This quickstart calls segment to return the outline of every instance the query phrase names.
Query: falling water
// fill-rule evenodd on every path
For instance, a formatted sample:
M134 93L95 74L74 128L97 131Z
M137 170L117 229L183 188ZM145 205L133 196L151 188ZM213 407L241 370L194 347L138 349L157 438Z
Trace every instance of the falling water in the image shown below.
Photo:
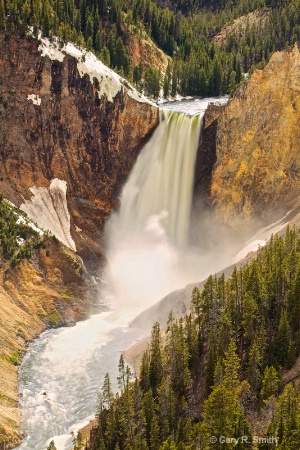
M134 167L129 179L124 188L121 200L121 207L118 216L118 225L121 234L138 234L145 226L150 216L163 214L166 231L171 240L178 246L185 246L188 242L190 212L191 206L195 164L202 116L192 116L166 110L160 110L160 123L152 138L143 150Z
M107 225L105 234L107 265L105 276L113 290L113 303L127 308L133 308L136 313L163 297L171 291L183 286L188 282L193 281L193 276L186 258L188 253L190 216L193 190L195 163L203 114L192 115L161 109L159 125L151 139L142 151L122 192L120 210L112 215Z

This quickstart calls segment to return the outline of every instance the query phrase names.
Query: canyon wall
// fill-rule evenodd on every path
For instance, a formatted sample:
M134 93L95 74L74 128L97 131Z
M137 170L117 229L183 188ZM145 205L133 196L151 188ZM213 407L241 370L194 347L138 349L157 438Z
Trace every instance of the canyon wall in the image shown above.
M70 232L78 253L90 271L96 274L99 269L102 253L101 239L105 220L116 203L123 184L141 149L158 122L158 109L141 96L125 81L108 69L99 70L100 63L93 56L84 54L76 48L67 48L62 52L57 44L55 48L29 38L24 39L12 38L8 40L1 34L0 44L0 189L8 199L18 206L31 199L34 194L29 190L34 187L48 189L52 180L56 179L66 182L68 208L70 216Z
M219 116L215 122L216 131L215 146L212 150L215 154L216 161L211 174L210 186L207 201L214 209L216 220L227 225L240 228L247 222L251 222L255 218L268 221L273 213L282 214L299 206L300 176L300 161L299 157L300 141L300 53L296 44L291 51L275 53L264 70L256 70L249 81L242 84L225 108L220 110Z
M42 246L34 251L30 260L23 260L13 269L8 261L4 259L0 251L0 416L0 449L14 448L20 441L21 437L19 428L20 414L18 407L18 369L28 341L38 336L47 326L54 327L64 325L71 325L93 312L99 311L98 296L98 287L94 280L84 268L73 251L59 242L56 238L50 237L44 241Z

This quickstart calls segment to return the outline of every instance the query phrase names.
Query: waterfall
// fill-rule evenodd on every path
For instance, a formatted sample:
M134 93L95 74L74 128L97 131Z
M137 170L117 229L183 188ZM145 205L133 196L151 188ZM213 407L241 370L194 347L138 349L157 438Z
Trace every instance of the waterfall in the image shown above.
M208 101L175 102L171 107L196 111L193 116L167 110L160 110L160 123L149 142L143 149L123 190L119 211L113 213L107 224L104 237L107 267L103 277L107 291L103 289L101 301L113 304L111 310L94 316L88 320L67 328L48 330L38 339L31 344L20 368L22 417L22 429L28 435L18 450L45 450L53 438L58 450L68 450L72 448L72 432L81 428L83 421L94 415L97 401L96 392L102 384L105 373L109 372L113 381L118 374L118 361L120 353L150 331L145 326L141 329L127 326L136 315L171 292L189 283L202 280L211 273L217 271L231 263L228 247L217 245L214 251L205 252L204 248L190 248L189 243L189 224L192 196L194 168L203 115ZM214 241L213 224L209 221L209 235L201 237ZM148 313L150 328L154 318ZM204 219L202 214L196 226ZM225 239L226 246L233 245Z
M125 304L140 304L142 308L184 284L183 272L181 267L182 253L186 251L189 241L189 230L194 178L194 170L203 114L192 115L161 109L160 114L160 123L149 142L143 149L122 192L120 210L112 215L106 229L105 238L107 245L106 255L108 262L106 277L108 284L114 288L113 297Z
M151 140L144 148L137 161L123 191L121 199L121 206L118 219L118 223L123 232L138 232L144 228L148 218L154 215L164 214L166 231L173 242L179 246L184 246L188 243L190 211L192 199L195 161L197 152L202 116L190 116L183 113L174 112L167 110L160 110L160 123Z

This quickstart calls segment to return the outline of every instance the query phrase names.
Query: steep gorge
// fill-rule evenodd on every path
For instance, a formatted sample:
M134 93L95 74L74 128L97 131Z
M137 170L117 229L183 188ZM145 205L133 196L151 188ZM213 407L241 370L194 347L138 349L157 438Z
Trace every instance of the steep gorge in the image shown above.
M69 248L50 237L40 249L35 250L30 260L21 262L14 270L0 254L0 342L0 448L12 448L20 441L17 384L17 369L27 341L39 335L46 327L73 323L86 317L98 308L97 301L98 288L91 274L98 275L102 260L102 244L101 239L105 220L116 202L123 183L141 149L158 122L158 109L136 93L124 80L116 90L108 75L89 72L85 73L78 70L86 65L84 55L80 60L69 54L62 54L58 49L43 57L40 44L31 38L6 37L0 34L0 189L4 196L18 207L31 204L31 198L39 194L39 209L47 196L59 206L58 223L64 215L69 221L70 229L66 230L81 259ZM42 212L48 208L49 204L44 204ZM63 229L69 224L60 223Z
M97 286L94 280L82 266L76 255L70 249L51 237L49 237L39 249L34 250L31 260L23 260L13 270L8 262L0 254L0 403L0 448L13 448L20 440L19 424L20 414L18 407L18 387L17 370L22 356L26 349L26 343L37 336L48 326L53 327L73 324L77 321L86 317L91 313L99 310L99 305L96 304L97 292Z
M41 56L37 43L32 40L11 39L7 42L2 35L0 41L0 115L0 189L6 197L19 206L32 197L30 190L33 186L48 188L54 178L66 181L68 210L70 214L71 234L79 254L90 271L97 275L102 259L102 233L104 223L112 207L116 205L119 192L141 148L157 124L157 109L149 103L136 100L129 95L126 85L111 99L106 96L99 97L99 81L79 72L77 58L66 54L62 62ZM204 137L198 158L197 195L201 195L206 206L220 223L234 227L242 227L256 216L264 218L276 208L290 209L297 206L299 183L297 152L299 148L299 90L300 56L296 46L291 52L275 54L264 71L256 71L248 83L243 84L228 105L218 109L209 107L204 124ZM50 239L49 248L50 256L46 256L46 249L39 249L31 262L23 262L15 272L8 267L1 269L2 308L0 316L2 321L1 338L3 345L0 369L10 377L1 379L1 411L0 426L4 425L11 442L16 442L19 436L10 434L17 427L18 415L16 408L16 369L13 351L24 351L24 342L41 332L47 324L61 324L84 317L93 297L92 279L82 268L73 253Z

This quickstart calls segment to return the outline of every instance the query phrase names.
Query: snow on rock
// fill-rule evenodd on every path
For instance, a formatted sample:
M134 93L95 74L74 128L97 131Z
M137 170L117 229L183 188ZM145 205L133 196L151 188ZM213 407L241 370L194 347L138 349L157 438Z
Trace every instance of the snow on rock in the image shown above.
M24 243L24 239L20 237L17 237L16 240L19 246L20 246Z
M41 104L41 98L36 94L31 94L27 96L27 100L30 101L32 101L33 104L36 105L40 106Z
M105 65L91 52L79 48L72 43L68 43L61 48L57 39L52 42L47 38L41 38L41 43L39 47L42 56L47 56L52 60L57 60L61 62L64 60L65 55L70 55L78 60L77 67L81 77L88 73L92 84L95 77L99 82L100 88L98 92L99 98L106 94L108 101L113 101L113 99L121 89L125 89L130 97L139 102L154 104L148 99L140 93L124 79L111 69Z
M94 78L98 79L100 88L98 92L99 98L106 94L108 101L113 101L113 99L121 89L122 83L121 78L114 72L102 63L95 55L90 52L86 54L82 54L81 61L78 62L77 67L81 77L88 73L92 84ZM71 44L67 44L65 48L65 52Z
M235 256L233 260L233 264L235 264L245 258L248 254L252 252L256 252L259 248L265 246L267 242L267 240L255 240L246 244L246 246Z
M39 227L50 230L60 241L75 251L76 251L75 243L70 232L70 215L68 211L66 196L67 184L65 180L60 180L56 178L52 180L49 188L41 187L35 187L29 188L33 195L33 196L30 200L26 200L20 207L29 217L37 223Z
M61 52L60 47L60 46L57 40L55 40L52 42L47 38L41 38L41 43L39 47L39 51L40 51L43 57L47 56L52 60L57 60L61 62L64 60L65 55Z
M27 220L26 221L24 217L20 216L16 223L19 224L23 224L28 226L38 233L40 236L44 235L44 231L40 228L39 228L32 222Z

